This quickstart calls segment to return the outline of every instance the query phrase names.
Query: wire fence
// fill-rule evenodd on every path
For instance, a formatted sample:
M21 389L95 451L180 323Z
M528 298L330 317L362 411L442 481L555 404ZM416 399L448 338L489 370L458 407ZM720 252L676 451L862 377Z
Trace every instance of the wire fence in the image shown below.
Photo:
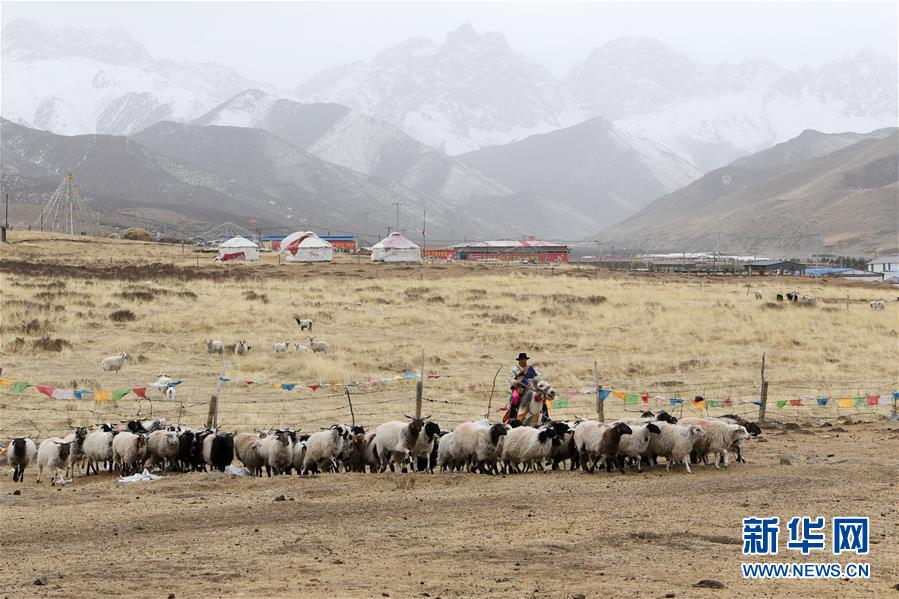
M218 405L218 428L239 431L260 430L272 427L288 427L308 431L354 420L367 428L415 413L415 378L391 383L367 386L322 388L315 392L306 389L282 390L265 385L223 384ZM178 387L175 399L166 399L160 393L147 390L147 398L129 397L117 401L59 400L31 391L16 393L7 386L0 387L0 438L59 435L75 426L95 426L104 422L119 423L134 419L165 418L167 423L201 427L206 423L215 380L210 380L208 386L186 382ZM771 422L823 420L834 421L842 417L860 420L881 419L896 414L897 381L852 381L834 382L769 381L766 419ZM627 401L609 395L603 402L605 417L609 420L665 410L678 417L736 415L756 421L759 411L759 383L743 380L731 382L697 383L626 393ZM493 384L470 384L469 379L490 380L493 376L466 376L443 375L425 379L421 411L447 429L460 422L483 418L498 419L508 400L505 381ZM596 395L591 382L589 386L558 390L550 412L555 419L596 418ZM839 398L854 398L851 406L841 405ZM829 398L824 405L818 401L823 397ZM698 395L706 401L692 401ZM865 398L863 406L854 400ZM611 383L607 389L621 388ZM877 397L873 406L868 400Z

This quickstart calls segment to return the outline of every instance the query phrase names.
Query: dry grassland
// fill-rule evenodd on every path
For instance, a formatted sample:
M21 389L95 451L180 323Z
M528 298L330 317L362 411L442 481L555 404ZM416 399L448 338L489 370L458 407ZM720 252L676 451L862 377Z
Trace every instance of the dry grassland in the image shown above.
M283 597L680 597L885 596L899 579L896 497L899 430L880 407L841 412L870 423L847 423L835 406L769 409L773 421L800 420L801 428L771 426L743 452L749 462L725 470L699 467L693 475L656 469L640 475L560 473L494 477L464 474L358 475L240 479L217 473L172 474L162 481L119 487L109 475L92 476L58 490L36 483L33 468L17 486L5 467L0 475L0 515L5 537L0 559L0 596ZM272 382L343 383L417 369L424 349L428 372L425 410L446 428L483 414L495 372L502 367L492 405L502 403L506 372L518 351L528 351L559 391L592 385L592 362L599 361L606 388L751 401L757 397L759 356L766 352L772 399L891 392L897 385L897 302L881 313L868 309L869 299L895 297L893 288L784 278L752 279L767 300L752 299L745 279L610 273L571 267L556 269L465 265L385 266L343 257L331 265L281 265L269 254L260 263L217 265L173 246L15 234L2 249L2 377L69 388L117 389L143 385L164 373L183 380L175 401L65 402L0 386L0 436L59 433L67 427L151 414L200 426L224 359L205 353L203 339L246 340L254 347L247 358L228 356L228 377ZM749 515L872 516L872 578L864 581L746 581L740 577L740 519ZM229 385L223 390L221 425L240 430L287 424L308 431L349 418L343 391L302 392ZM352 390L357 420L369 426L410 412L415 385L405 381ZM331 344L328 354L274 354L273 343L303 340L292 314L314 319L315 335ZM787 289L820 297L816 307L787 306L766 301ZM119 374L101 372L100 358L125 351L135 359ZM581 394L554 415L591 415L594 399ZM609 400L609 416L643 408ZM721 581L723 590L695 587L701 579ZM831 561L830 555L806 559L790 554L784 561ZM817 415L835 422L833 427L810 426ZM726 411L752 413L753 405L737 404ZM792 467L778 464L786 452L796 456Z
M560 269L463 265L378 265L346 256L328 265L279 265L273 254L256 263L213 265L210 256L185 253L177 246L107 240L69 240L20 233L3 249L2 342L4 377L63 387L114 389L144 385L163 373L185 381L178 389L178 407L154 401L153 411L196 425L205 420L207 402L225 360L205 352L202 340L210 337L229 343L245 338L253 348L248 357L228 357L227 377L279 383L346 383L418 369L423 349L428 373L441 375L426 382L426 411L449 425L484 413L496 371L501 368L492 405L503 403L506 373L518 351L527 351L560 392L592 386L592 361L599 362L605 387L641 393L757 400L760 355L766 353L771 400L817 395L836 397L893 391L897 383L897 302L881 313L870 310L866 302L896 294L890 287L771 277L751 279L608 273L568 266ZM308 428L348 419L343 391L301 392L228 385L223 392L221 424L238 429L288 424ZM367 425L410 411L415 384L407 381L354 389L358 418ZM70 402L68 418L84 425L137 412L137 404L127 399L116 405ZM308 344L291 315L314 319L314 335L330 344L327 354L275 353L272 344L286 340ZM45 408L61 415L59 403L30 393L26 402L5 392L2 426L23 418L48 420L44 412L17 412L17 407ZM819 297L819 306L807 307L774 303L773 296L788 289ZM100 358L125 351L135 358L118 375L99 369ZM587 416L594 411L592 397L579 394L559 414ZM836 406L825 408L788 408L771 416L837 415ZM754 300L747 286L764 291L765 301ZM620 400L606 403L613 414L625 409Z

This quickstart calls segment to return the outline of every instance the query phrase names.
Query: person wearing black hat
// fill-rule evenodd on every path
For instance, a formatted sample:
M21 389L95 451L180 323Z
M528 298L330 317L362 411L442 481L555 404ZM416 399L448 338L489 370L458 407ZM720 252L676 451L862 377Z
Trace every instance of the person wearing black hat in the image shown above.
M512 367L510 371L509 382L512 393L512 397L509 404L508 419L515 418L522 400L530 390L530 381L537 380L542 376L533 366L528 365L529 356L524 352L520 352L517 359L517 364Z

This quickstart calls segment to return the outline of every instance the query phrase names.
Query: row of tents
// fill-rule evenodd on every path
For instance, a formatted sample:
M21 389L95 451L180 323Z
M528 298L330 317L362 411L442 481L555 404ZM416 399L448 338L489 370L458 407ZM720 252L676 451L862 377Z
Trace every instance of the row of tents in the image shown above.
M281 241L280 252L287 262L329 262L333 260L333 246L311 231L298 231L287 236ZM421 252L418 246L398 232L394 232L371 247L371 260L375 262L421 262ZM251 240L241 236L237 236L221 243L216 261L251 260L259 260L259 246Z

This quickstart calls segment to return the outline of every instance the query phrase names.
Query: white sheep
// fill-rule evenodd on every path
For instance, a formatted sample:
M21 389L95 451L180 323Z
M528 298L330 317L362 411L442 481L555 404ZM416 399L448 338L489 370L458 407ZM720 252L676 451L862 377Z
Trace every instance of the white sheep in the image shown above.
M496 465L501 456L505 438L509 430L502 424L490 424L486 426L480 422L464 422L456 426L453 432L458 454L467 463L470 471L477 467L483 472L490 471L497 472Z
M98 464L103 463L107 464L109 472L111 471L113 458L112 446L113 438L117 433L109 423L101 425L101 430L89 433L86 437L83 444L83 449L86 461L86 473L89 474L92 467L95 473L99 473Z
M8 453L7 460L9 465L13 467L13 482L24 482L24 470L33 462L37 455L37 447L32 439L25 437L12 439L8 448Z
M237 355L247 355L251 349L251 346L244 340L240 340L235 343L233 353Z
M213 354L211 353L224 354L224 345L222 341L210 339L205 339L205 345L208 353Z
M694 442L693 449L707 466L707 454L712 453L716 454L715 465L716 469L720 469L719 462L723 462L724 467L728 468L728 453L734 445L738 445L750 437L745 427L730 421L716 418L689 417L681 419L680 423L700 426L706 434Z
M799 302L808 305L813 305L816 303L816 299L814 296L804 295L800 298Z
M101 367L103 371L108 372L112 371L118 373L124 365L125 361L130 358L129 354L123 352L117 356L112 356L106 357L101 360Z
M303 463L305 458L307 446L307 440L298 439L293 441L291 451L291 468L298 473L301 473L303 469Z
M57 481L61 480L60 473L66 470L70 464L72 442L63 442L59 437L50 437L41 442L37 452L37 464L39 472L37 482L40 484L44 468L48 468L53 473L51 476L51 484Z
M885 308L885 304L886 304L884 300L875 300L870 302L870 308L874 310L884 310Z
M277 475L282 474L291 468L293 455L291 438L287 432L279 430L258 441L258 452L264 462L266 470L267 476L271 477L273 471Z
M151 459L153 465L161 465L174 471L179 455L180 447L180 442L178 433L174 431L157 430L151 432L147 437L147 454Z
M505 465L505 472L518 471L518 466L538 468L545 472L545 463L552 450L553 440L556 435L554 430L547 426L536 428L522 426L508 430L503 443L501 458Z
M465 458L461 452L454 432L450 432L440 438L438 446L437 459L437 465L441 471L451 470L455 470L462 467L465 462Z
M310 336L309 341L311 350L316 353L321 352L326 352L329 346L327 342L323 341L319 341Z
M375 444L380 460L380 472L384 472L389 465L393 470L394 465L399 466L402 472L406 472L407 464L424 425L424 419L410 418L410 422L393 421L382 424L376 430Z
M757 289L754 292L755 299L759 300L763 299L763 293L762 291Z
M307 353L313 351L307 346L295 343L294 345L295 351L302 353Z
M650 443L647 451L653 455L664 456L666 460L666 473L672 464L683 463L688 473L692 473L690 466L690 456L695 440L705 436L705 431L696 424L672 424L665 422L656 422L660 430L659 434L650 436Z
M115 436L113 440L113 453L114 467L118 467L123 476L138 471L142 466L147 454L147 434L136 434L130 431L122 431Z
M261 468L265 465L265 461L259 451L259 442L262 438L258 433L238 433L234 439L234 448L237 459L255 476L261 476Z
M306 443L306 451L303 461L303 474L316 470L323 472L327 469L338 470L340 465L339 459L351 437L351 430L344 425L337 424L326 430L312 433Z
M288 340L282 343L274 343L274 349L276 353L285 353L289 348L291 344Z
M612 462L617 455L621 440L625 436L631 434L632 430L626 422L617 422L613 424L608 424L590 420L583 420L575 428L574 439L579 455L581 467L588 472L592 472L601 460L609 471L611 470Z

